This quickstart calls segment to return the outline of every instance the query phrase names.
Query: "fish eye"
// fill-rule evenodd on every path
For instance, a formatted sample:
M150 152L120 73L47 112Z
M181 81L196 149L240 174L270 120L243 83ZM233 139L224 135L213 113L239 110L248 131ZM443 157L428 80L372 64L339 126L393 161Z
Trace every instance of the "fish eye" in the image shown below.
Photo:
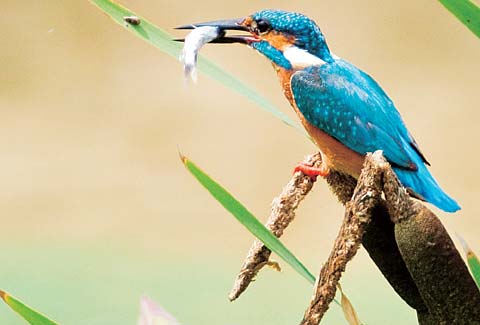
M270 25L267 21L263 20L260 20L256 22L256 28L255 28L257 33L260 34L264 34L270 31L271 30L271 26Z

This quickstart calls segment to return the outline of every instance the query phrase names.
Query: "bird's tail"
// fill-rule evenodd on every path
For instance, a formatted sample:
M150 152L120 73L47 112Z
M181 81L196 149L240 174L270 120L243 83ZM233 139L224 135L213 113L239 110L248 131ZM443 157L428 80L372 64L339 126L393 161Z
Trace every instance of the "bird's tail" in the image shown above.
M406 187L412 190L421 198L446 212L454 212L460 210L461 208L456 201L446 194L441 188L430 173L426 166L422 163L418 163L418 171L413 171L397 168L393 168L401 183Z

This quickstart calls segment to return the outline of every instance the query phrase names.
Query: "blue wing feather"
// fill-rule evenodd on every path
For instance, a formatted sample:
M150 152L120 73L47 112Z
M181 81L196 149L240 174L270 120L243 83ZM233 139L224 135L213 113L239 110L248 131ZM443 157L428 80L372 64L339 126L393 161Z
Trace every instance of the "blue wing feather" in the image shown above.
M336 59L332 62L319 66L312 66L294 73L291 79L291 88L296 105L307 121L316 127L335 138L350 149L362 155L379 150L383 150L384 156L393 166L396 173L403 185L410 188L421 197L446 211L453 212L460 208L456 202L445 193L436 182L424 164L428 163L407 129L400 115L389 98L375 81L369 76L349 63L340 59Z
M297 106L307 120L312 124L341 142L352 150L361 154L381 149L388 160L392 163L403 168L412 169L416 168L412 154L408 149L414 141L410 136L398 112L391 101L373 79L350 64L341 60L337 60L332 63L319 66L313 66L297 72L292 77L291 84L292 90Z

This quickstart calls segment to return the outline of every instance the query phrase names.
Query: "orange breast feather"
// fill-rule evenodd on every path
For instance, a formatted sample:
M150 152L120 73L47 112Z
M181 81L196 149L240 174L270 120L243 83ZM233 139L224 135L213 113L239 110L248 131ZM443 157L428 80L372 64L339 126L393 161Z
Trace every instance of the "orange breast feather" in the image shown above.
M296 71L287 70L277 66L274 66L280 81L284 94L300 119L302 124L314 141L322 153L323 165L329 169L346 173L356 178L359 176L364 160L364 156L357 153L348 148L340 142L321 130L317 128L307 121L296 105L293 96L290 85L290 81L292 74Z

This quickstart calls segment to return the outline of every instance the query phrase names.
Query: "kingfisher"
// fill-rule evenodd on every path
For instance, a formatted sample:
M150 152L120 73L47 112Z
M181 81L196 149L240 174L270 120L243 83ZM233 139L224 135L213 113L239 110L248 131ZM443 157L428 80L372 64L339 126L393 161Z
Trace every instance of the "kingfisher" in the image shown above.
M302 124L321 152L322 164L319 168L300 164L295 168L314 178L318 176L326 177L332 169L359 178L366 153L381 150L402 184L413 197L426 201L447 212L455 212L461 208L456 201L444 192L428 170L429 163L403 121L393 102L372 77L350 63L331 52L319 27L313 20L300 13L269 9L259 11L243 18L213 21L182 26L179 29L191 29L204 26L216 27L221 31L220 36L211 43L238 43L246 45L264 55L272 64L280 81L285 96L298 116ZM243 31L242 35L228 35L226 31Z

